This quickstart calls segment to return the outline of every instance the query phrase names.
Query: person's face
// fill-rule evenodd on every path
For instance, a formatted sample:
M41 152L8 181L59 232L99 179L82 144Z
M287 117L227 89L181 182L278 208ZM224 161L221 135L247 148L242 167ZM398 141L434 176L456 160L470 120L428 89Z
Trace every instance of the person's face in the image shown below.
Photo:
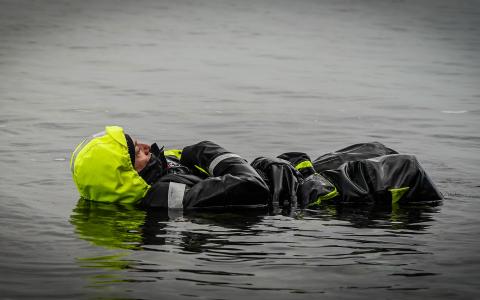
M148 163L151 157L150 148L150 146L142 143L137 140L134 140L135 150L135 169L138 173L139 172L145 168L145 167Z

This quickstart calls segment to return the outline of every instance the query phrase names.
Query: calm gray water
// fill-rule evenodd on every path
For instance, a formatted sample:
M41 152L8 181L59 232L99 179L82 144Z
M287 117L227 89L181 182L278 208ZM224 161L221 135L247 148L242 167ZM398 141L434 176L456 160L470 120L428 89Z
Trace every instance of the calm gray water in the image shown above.
M471 299L480 297L480 206L479 202L480 158L480 1L419 1L223 0L136 1L0 0L0 299L397 299L402 298ZM286 151L305 151L313 157L359 142L379 141L399 151L415 154L446 197L441 205L397 209L393 211L330 208L318 211L297 212L294 216L269 215L259 212L184 214L180 211L146 212L126 207L90 206L79 201L67 167L71 150L83 137L99 131L109 124L123 125L133 136L169 147L180 147L205 139L213 140L250 160L260 155L273 156Z

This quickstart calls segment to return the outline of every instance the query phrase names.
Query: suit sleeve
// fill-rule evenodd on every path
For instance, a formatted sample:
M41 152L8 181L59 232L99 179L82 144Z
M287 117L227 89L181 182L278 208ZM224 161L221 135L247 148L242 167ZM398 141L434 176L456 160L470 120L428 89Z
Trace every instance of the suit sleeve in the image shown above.
M234 207L267 205L270 193L267 185L258 173L242 158L238 155L230 152L215 143L208 141L204 141L194 145L185 147L182 152L181 163L191 169L201 172L208 177L193 186L185 193L183 204L185 209L202 208L211 208L216 207L221 208Z

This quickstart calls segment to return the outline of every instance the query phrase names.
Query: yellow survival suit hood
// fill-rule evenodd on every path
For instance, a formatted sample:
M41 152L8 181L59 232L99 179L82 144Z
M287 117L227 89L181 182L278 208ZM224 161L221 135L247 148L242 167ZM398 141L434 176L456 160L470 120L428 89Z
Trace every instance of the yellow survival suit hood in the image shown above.
M86 139L77 146L71 157L70 163L73 179L82 198L103 202L135 203L145 196L150 187L141 177L134 168L129 152L127 142L123 129L117 126L107 126L103 132L94 135Z

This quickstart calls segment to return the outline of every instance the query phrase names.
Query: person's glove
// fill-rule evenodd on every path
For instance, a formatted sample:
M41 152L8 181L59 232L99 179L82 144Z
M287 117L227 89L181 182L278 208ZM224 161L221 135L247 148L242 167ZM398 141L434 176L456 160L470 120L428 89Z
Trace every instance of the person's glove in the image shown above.
M280 207L284 208L286 207L290 207L295 204L297 191L299 183L299 177L300 175L296 169L287 161L282 159L259 157L254 160L251 164L267 183L269 187L271 196L271 204L278 203Z

